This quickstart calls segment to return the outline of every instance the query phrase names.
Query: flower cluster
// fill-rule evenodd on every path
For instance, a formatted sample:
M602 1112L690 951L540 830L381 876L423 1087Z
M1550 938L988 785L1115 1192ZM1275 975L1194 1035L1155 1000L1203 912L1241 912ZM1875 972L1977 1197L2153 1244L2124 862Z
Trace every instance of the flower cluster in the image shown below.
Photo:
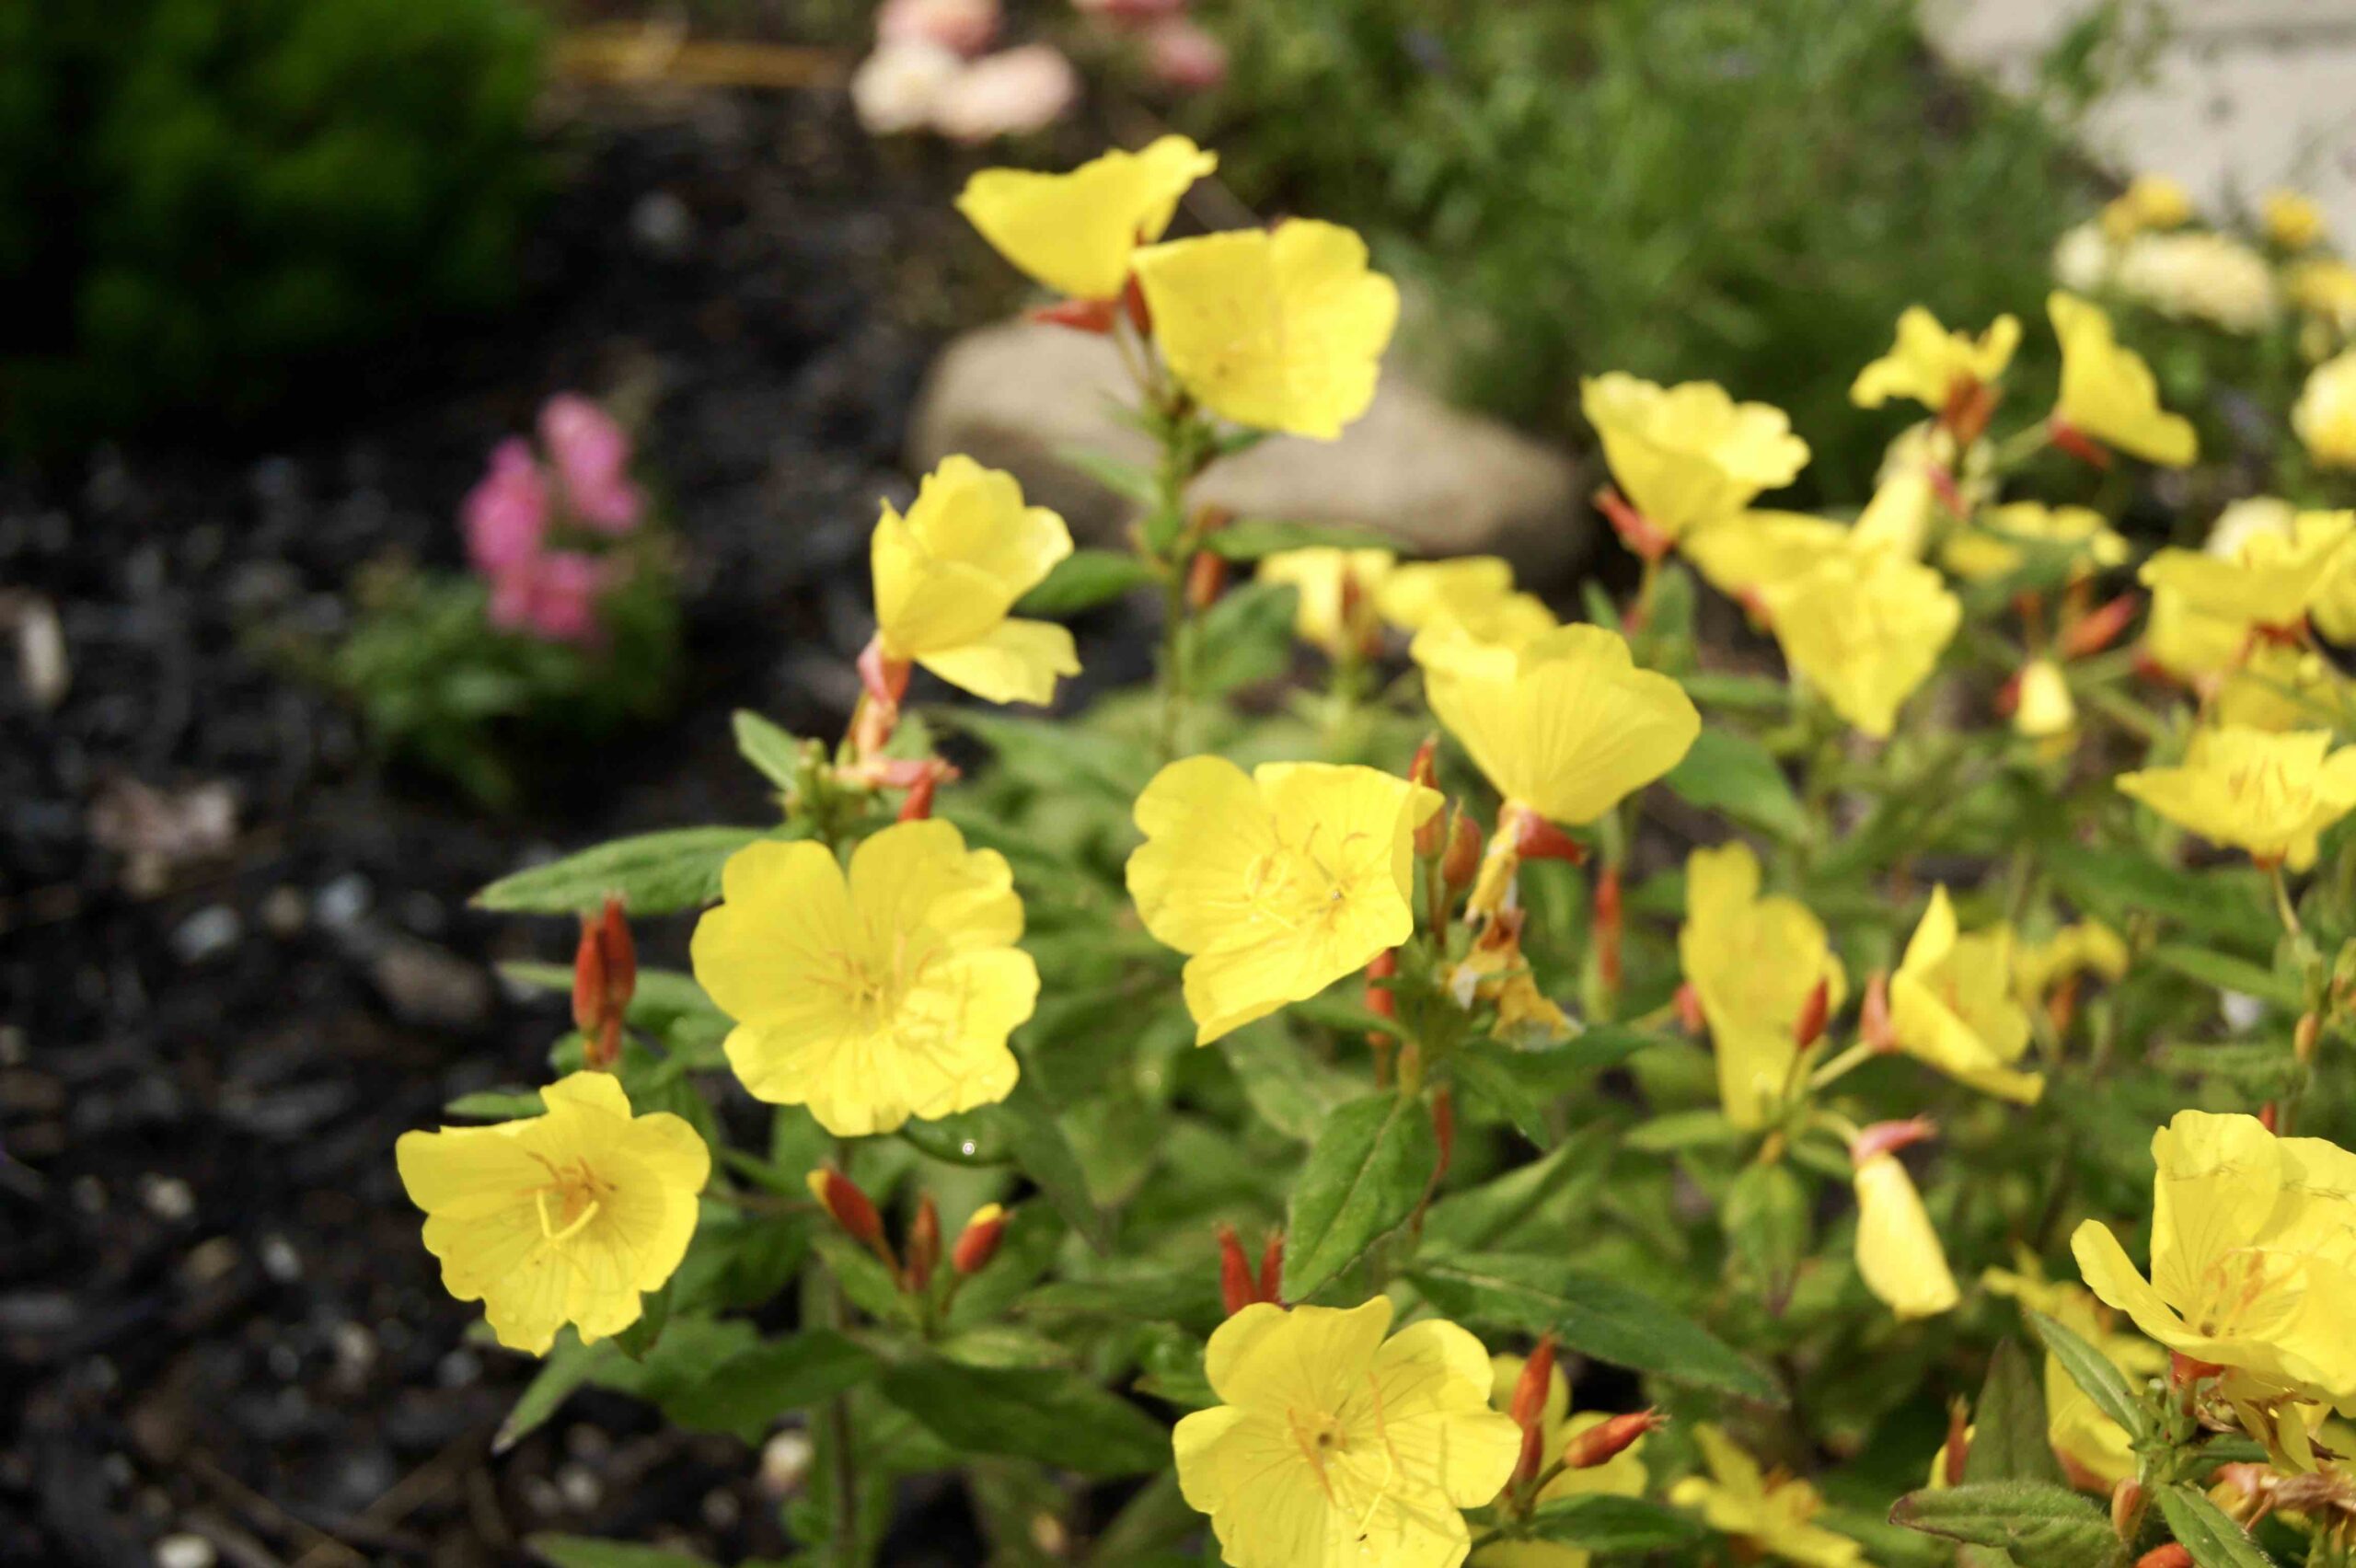
M607 552L607 544L633 534L645 515L645 499L629 477L632 451L628 435L610 415L585 398L568 394L549 398L538 418L539 452L522 437L511 437L493 450L488 471L466 499L461 512L468 561L489 585L491 624L550 641L594 644L603 636L598 605L627 570L627 560Z

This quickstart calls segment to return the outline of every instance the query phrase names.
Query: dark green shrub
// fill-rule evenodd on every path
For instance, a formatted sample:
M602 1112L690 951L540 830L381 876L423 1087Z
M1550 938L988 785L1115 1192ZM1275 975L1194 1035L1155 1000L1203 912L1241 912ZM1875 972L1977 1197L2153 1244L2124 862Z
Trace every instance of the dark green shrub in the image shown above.
M539 179L527 121L539 80L541 22L513 0L37 0L0 7L0 425L17 446L55 447L177 409L233 421L264 411L329 355L357 351L427 318L494 306L514 290L519 241Z

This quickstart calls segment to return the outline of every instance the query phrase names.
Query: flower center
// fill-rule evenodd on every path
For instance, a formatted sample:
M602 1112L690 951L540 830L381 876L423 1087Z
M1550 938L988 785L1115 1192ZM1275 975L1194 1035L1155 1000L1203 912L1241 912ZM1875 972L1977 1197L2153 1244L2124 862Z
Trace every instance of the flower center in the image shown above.
M542 1155L532 1156L549 1172L549 1182L531 1191L544 1242L559 1247L579 1237L601 1213L605 1198L613 1193L613 1184L599 1178L583 1159L562 1167Z

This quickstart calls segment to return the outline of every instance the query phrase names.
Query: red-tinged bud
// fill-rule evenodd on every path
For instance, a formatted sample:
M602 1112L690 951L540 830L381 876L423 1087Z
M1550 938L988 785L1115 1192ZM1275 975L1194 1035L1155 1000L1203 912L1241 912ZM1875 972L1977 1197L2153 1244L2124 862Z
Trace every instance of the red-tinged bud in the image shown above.
M1511 1399L1508 1413L1517 1424L1526 1429L1541 1424L1556 1363L1556 1344L1554 1336L1551 1332L1543 1335L1524 1363Z
M981 1271L996 1254L1007 1224L1007 1214L999 1205L994 1203L984 1205L970 1216L952 1250L951 1260L953 1270L959 1276L969 1276Z
M1946 1483L1950 1487L1962 1484L1969 1450L1970 1432L1968 1407L1962 1400L1952 1401L1946 1438L1943 1452L1943 1471Z
M1935 1137L1937 1129L1931 1118L1919 1116L1911 1119L1877 1123L1865 1126L1851 1140L1850 1151L1853 1163L1862 1165L1869 1159Z
M1588 848L1562 829L1528 808L1513 807L1516 853L1524 860L1560 860L1574 864L1583 863L1588 857Z
M1220 1281L1223 1305L1226 1314L1230 1317L1259 1298L1257 1283L1233 1227L1222 1225L1218 1228L1218 1238L1220 1258Z
M600 926L595 917L585 914L580 917L580 936L576 952L572 1005L574 1026L585 1035L594 1036L603 1020L607 983L605 951Z
M1869 979L1861 1008L1859 1029L1861 1040L1877 1052L1889 1053L1899 1049L1892 1024L1887 974L1877 971Z
M1447 811L1436 810L1415 831L1415 852L1418 857L1427 859L1439 855L1447 846L1449 822ZM1427 735L1419 745L1411 762L1408 777L1411 783L1425 789L1437 790L1437 735Z
M2140 679L2147 683L2166 686L2177 685L2177 678L2146 646L2139 645L2135 652L2131 666L2133 674Z
M1607 993L1616 994L1622 982L1623 928L1621 874L1617 864L1606 864L1597 877L1593 898L1593 924L1597 950L1599 979Z
M1569 1440L1560 1458L1566 1470L1584 1470L1601 1466L1623 1452L1649 1432L1666 1425L1669 1418L1656 1410L1647 1410L1616 1416L1589 1427Z
M1975 377L1962 376L1953 381L1939 419L1954 435L1958 447L1967 447L1979 439L1987 428L1999 398L1995 389Z
M1279 1228L1271 1230L1265 1241L1257 1276L1257 1297L1261 1301L1281 1305L1281 1286L1285 1250L1285 1233Z
M2115 1533L2123 1540L2131 1540L2140 1528L2146 1503L2145 1492L2140 1482L2131 1478L2118 1482L2111 1491L2109 1501L2109 1517Z
M2181 1544L2171 1542L2154 1549L2138 1559L2135 1568L2194 1568L2195 1560L2189 1550Z
M907 1238L907 1274L910 1288L920 1292L928 1286L941 1254L941 1238L938 1209L930 1193L921 1197Z
M910 788L898 809L896 820L903 823L923 821L930 818L940 777L940 770L929 768L920 775Z
M1386 1019L1395 1019L1397 1015L1396 996L1388 982L1395 978L1398 972L1398 953L1396 948L1380 951L1365 969L1368 983L1364 990L1365 1004L1369 1011Z
M858 657L857 665L862 686L868 697L880 705L895 709L906 693L912 667L909 662L891 658L885 654L880 636L872 639Z
M1189 563L1185 591L1186 603L1190 610L1197 614L1207 611L1214 605L1223 593L1228 581L1229 564L1226 559L1213 550L1197 550Z
M1993 713L1999 720L2010 720L2017 711L2021 697L2022 676L2017 671L2000 686L1992 701Z
M1451 901L1472 885L1478 874L1483 856L1484 835L1477 819L1459 806L1450 813L1448 836L1439 865L1440 878Z
M1536 1424L1523 1426L1519 1457L1508 1485L1512 1487L1525 1486L1537 1478L1544 1460L1544 1439L1542 1428Z
M1118 302L1068 299L1053 305L1033 308L1027 315L1031 321L1097 335L1111 334L1117 319Z
M2224 1368L2220 1365L2199 1360L2181 1352L2170 1352L2169 1378L2173 1386L2183 1387L2221 1375Z
M1688 1035L1701 1035L1707 1026L1698 989L1690 982L1681 983L1673 997L1675 1011L1680 1027Z
M2277 1133L2279 1124L2279 1106L2277 1101L2268 1101L2261 1105L2258 1113L2258 1119L2263 1127L2269 1133Z
M2140 595L2131 592L2120 594L2073 621L2059 637L2055 650L2063 660L2082 658L2099 651L2115 643L2131 623L2141 604Z
M1959 519L1968 517L1970 507L1961 493L1952 470L1944 464L1930 464L1925 470L1925 477L1934 498L1950 516Z
M2056 1036L2067 1035L2075 1016L2080 982L2075 975L2060 984L2047 999L2046 1009Z
M810 1192L846 1234L892 1262L892 1252L878 1212L864 1192L847 1176L826 1166L811 1170L806 1179Z
M1641 559L1655 564L1668 556L1674 548L1674 540L1634 508L1614 488L1607 487L1595 493L1594 504L1603 514L1623 544Z
M1829 977L1820 976L1807 997L1794 1024L1794 1040L1797 1050L1806 1051L1822 1036L1829 1020L1830 1005Z
M2049 421L2048 433L2055 447L2092 467L2106 470L2112 466L2112 455L2108 450L2084 432L2057 417Z
M1452 1090L1443 1085L1434 1094L1432 1109L1438 1156L1430 1184L1430 1190L1435 1190L1446 1175L1451 1163L1456 1127Z
M586 1038L585 1065L594 1069L609 1070L618 1062L624 1017L634 995L637 968L635 949L620 897L608 895L599 915L581 917L581 940L577 949L572 1001L574 1022Z
M1126 282L1122 302L1133 328L1140 338L1151 338L1153 325L1151 312L1138 278L1133 272Z

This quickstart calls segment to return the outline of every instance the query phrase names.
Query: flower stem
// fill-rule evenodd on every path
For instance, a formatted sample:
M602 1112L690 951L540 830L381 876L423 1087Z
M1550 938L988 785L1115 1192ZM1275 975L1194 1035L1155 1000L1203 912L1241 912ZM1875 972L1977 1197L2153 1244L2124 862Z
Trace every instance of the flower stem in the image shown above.
M2282 863L2278 859L2270 868L2271 884L2278 915L2287 933L2295 940L2304 936L2302 926L2290 894Z

